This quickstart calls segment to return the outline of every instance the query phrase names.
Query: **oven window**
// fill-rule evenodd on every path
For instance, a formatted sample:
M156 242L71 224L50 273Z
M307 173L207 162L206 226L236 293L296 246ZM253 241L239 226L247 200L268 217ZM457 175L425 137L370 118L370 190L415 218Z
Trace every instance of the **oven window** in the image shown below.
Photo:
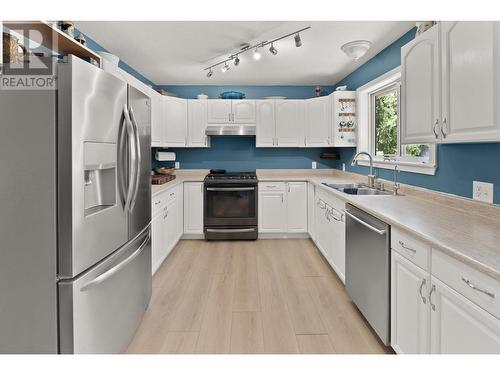
M206 213L208 217L215 218L250 218L255 217L255 199L256 193L255 189L250 191L207 191L206 201Z

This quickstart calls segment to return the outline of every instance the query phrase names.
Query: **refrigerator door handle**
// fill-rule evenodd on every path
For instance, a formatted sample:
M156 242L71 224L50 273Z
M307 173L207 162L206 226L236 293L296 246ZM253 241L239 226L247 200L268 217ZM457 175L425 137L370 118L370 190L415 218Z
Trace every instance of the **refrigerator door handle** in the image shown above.
M123 207L125 208L127 204L127 188L125 179L125 175L127 172L125 167L127 163L126 158L126 154L125 150L128 137L127 136L127 130L126 117L125 113L126 109L126 105L124 105L123 114L123 119L120 126L118 137L118 174L119 172L118 180L120 196L122 203Z
M131 199L130 207L130 211L132 211L135 205L136 200L139 188L140 174L140 168L142 159L141 156L140 144L139 135L139 130L135 116L132 107L129 107L130 118L133 125L134 131L135 144L136 162L136 172L134 182L134 186L133 195Z
M124 110L125 118L127 126L127 130L129 145L130 162L129 167L129 183L127 191L125 209L130 212L132 211L131 204L135 186L135 180L137 177L137 170L136 151L134 131L132 123L128 109L127 109L125 105Z
M98 285L105 281L117 273L140 254L149 242L151 234L150 230L148 228L148 233L145 239L139 247L129 256L124 260L118 264L101 274L80 288L80 292L85 292L93 287Z

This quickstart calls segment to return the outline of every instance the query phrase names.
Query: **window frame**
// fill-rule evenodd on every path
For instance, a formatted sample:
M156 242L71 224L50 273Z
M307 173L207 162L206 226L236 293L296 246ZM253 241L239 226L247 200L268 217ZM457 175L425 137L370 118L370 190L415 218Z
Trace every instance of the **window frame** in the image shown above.
M417 173L431 175L435 175L437 167L437 148L435 144L429 144L429 161L425 163L417 157L408 157L403 155L401 140L401 69L398 67L378 77L357 89L357 109L358 121L357 136L358 140L357 145L357 152L364 151L372 155L374 167L386 169L393 169L397 165L400 170ZM398 130L397 134L398 154L388 160L381 156L375 156L375 126L374 122L375 106L375 95L379 95L385 92L390 92L396 85L398 89ZM361 157L358 163L359 165L368 166L369 162L368 157Z

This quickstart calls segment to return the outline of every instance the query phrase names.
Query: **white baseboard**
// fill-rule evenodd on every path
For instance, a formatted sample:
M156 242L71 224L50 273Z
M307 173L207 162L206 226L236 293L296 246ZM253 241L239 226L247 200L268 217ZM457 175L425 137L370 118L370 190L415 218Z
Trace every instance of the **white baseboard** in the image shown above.
M258 236L259 239L297 239L310 238L309 234L307 233L259 233Z
M181 238L182 239L203 239L205 238L203 233L201 234L183 234Z

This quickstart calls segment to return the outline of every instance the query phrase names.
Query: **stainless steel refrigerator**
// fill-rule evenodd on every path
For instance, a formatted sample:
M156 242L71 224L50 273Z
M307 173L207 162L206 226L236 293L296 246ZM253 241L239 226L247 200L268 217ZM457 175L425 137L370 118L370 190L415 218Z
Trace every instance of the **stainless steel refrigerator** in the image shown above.
M66 62L57 63L58 90L0 90L0 353L119 353L126 349L148 305L151 296L150 197L150 121L150 98L121 80L74 56L69 56Z

